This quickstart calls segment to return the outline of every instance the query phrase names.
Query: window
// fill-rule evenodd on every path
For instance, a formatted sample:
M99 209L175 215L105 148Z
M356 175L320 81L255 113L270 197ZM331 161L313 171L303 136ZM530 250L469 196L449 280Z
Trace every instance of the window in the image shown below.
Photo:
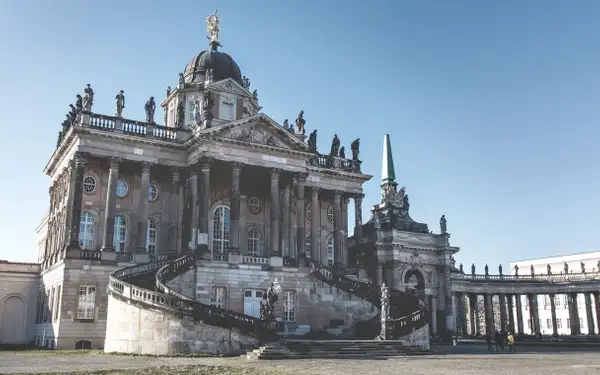
M283 300L283 322L296 322L295 308L296 300L296 295L295 291L284 291Z
M263 250L262 237L260 232L257 229L253 228L248 232L248 254L252 256L260 256L263 254Z
M229 246L230 218L230 211L229 207L221 205L216 208L214 212L213 226L213 237L212 241L213 251L223 253Z
M79 244L80 248L84 250L93 250L93 244L95 228L95 218L93 214L86 211L82 211L80 219Z
M54 316L54 321L58 321L60 308L61 298L61 285L58 285L57 287L57 291L55 295L55 299Z
M96 181L94 177L92 176L85 176L83 182L83 189L85 193L90 194L94 192L96 188Z
M550 305L550 297L547 295L545 295L544 298L544 309L548 309Z
M117 181L116 190L116 194L119 198L123 198L127 195L128 191L128 185L127 181L123 180L119 180Z
M153 219L149 219L148 222L147 227L146 246L147 250L150 255L155 255L156 247L157 243L158 227L157 222Z
M48 291L46 290L43 291L42 310L42 317L41 321L43 322L47 322L48 320Z
M212 287L212 289L210 299L210 304L224 309L226 305L226 288L224 287Z
M78 303L77 310L77 319L82 320L93 320L94 318L96 287L92 285L83 285L79 287Z
M554 297L554 301L555 307L559 307L560 305L560 297L559 295L555 295Z
M571 324L570 319L571 318L567 318L566 321L567 327L571 328L570 327L570 322Z
M557 329L562 329L562 320L559 318L557 318Z
M525 309L528 310L529 308L529 303L530 301L528 297L526 297L525 300Z
M186 123L189 125L195 125L195 115L194 110L195 112L195 106L199 106L200 105L200 101L198 98L194 96L188 100L187 107L187 119Z
M307 204L305 208L305 210L306 218L310 221L312 217L311 206L311 204Z
M552 319L546 319L546 324L548 329L552 329Z
M235 118L235 98L225 95L220 95L219 118L224 120L233 121Z
M334 240L333 236L332 236L328 238L327 243L327 263L329 267L332 267L334 263Z
M256 197L253 197L249 199L248 204L249 211L254 214L258 214L260 212L261 206L260 200Z
M579 320L580 328L584 328L584 322L583 318L579 318Z
M127 220L121 215L115 216L114 229L114 238L113 245L116 252L124 252L126 246L127 240Z
M307 232L306 234L305 241L305 255L307 258L311 258L312 248L311 240L312 240L311 232Z
M528 329L530 329L531 331L532 327L532 323L531 319L528 319L527 322Z
M329 205L328 208L327 213L328 219L330 223L334 223L334 218L335 218L333 205Z
M148 196L148 200L152 202L157 200L158 195L158 189L156 185L154 184L150 184L149 187Z

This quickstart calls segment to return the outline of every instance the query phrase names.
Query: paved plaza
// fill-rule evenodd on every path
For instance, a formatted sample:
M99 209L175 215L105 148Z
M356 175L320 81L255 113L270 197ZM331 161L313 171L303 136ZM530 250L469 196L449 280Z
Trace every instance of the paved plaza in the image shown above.
M85 371L146 368L162 366L181 366L198 365L244 367L248 370L255 369L257 374L264 373L272 374L275 369L282 373L314 375L385 374L412 374L416 375L453 374L487 374L502 375L527 374L560 375L600 374L600 353L596 348L587 350L544 348L523 348L523 352L515 354L500 353L496 354L486 354L485 348L477 346L466 347L456 349L451 347L438 348L437 354L423 357L404 357L386 360L297 360L275 361L251 361L241 358L178 358L108 355L98 354L70 354L15 352L0 352L0 373L21 373L62 372L69 373Z

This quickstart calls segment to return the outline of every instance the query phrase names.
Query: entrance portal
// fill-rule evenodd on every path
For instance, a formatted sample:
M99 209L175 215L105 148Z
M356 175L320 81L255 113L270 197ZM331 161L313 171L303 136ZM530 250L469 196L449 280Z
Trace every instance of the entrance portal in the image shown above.
M260 317L260 304L263 294L263 290L244 290L244 314L258 318Z

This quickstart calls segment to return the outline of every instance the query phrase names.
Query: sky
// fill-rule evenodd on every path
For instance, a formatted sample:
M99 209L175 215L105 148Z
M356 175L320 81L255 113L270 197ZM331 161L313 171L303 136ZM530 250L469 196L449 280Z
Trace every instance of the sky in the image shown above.
M338 0L187 1L105 0L101 2L28 0L24 1L0 1L0 123L4 129L0 144L4 178L0 186L0 201L4 214L0 216L0 260L35 261L38 252L35 230L48 208L50 179L42 173L53 151L60 125L76 95L90 82L95 91L94 112L112 114L115 94L123 88L127 99L124 117L144 119L144 103L150 95L162 100L167 85L176 86L177 77L191 58L207 47L205 18L218 8L222 50L232 55L258 92L263 111L277 121L292 120L304 109L307 131L318 129L318 149L327 151L335 132L348 150L350 142L360 136L363 170L375 177L365 185L364 219L368 218L371 205L378 203L383 136L390 133L398 183L408 189L412 218L439 233L439 217L446 214L452 245L460 247L456 262L495 270L498 264L523 259L598 250L600 238L597 234L600 208L597 140L600 135L600 22L600 2L592 0L467 1L401 0L358 2Z

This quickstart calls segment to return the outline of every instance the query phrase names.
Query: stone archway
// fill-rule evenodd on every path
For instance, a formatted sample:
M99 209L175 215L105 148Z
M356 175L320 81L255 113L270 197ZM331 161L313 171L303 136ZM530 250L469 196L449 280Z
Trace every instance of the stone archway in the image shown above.
M418 296L424 296L425 292L425 278L421 270L414 268L406 270L404 274L402 279L403 283L407 285L407 289L414 289Z
M22 298L16 295L12 295L5 299L2 309L2 321L0 326L2 334L0 341L3 344L21 344L25 343L25 339L24 335L25 331L25 304Z

